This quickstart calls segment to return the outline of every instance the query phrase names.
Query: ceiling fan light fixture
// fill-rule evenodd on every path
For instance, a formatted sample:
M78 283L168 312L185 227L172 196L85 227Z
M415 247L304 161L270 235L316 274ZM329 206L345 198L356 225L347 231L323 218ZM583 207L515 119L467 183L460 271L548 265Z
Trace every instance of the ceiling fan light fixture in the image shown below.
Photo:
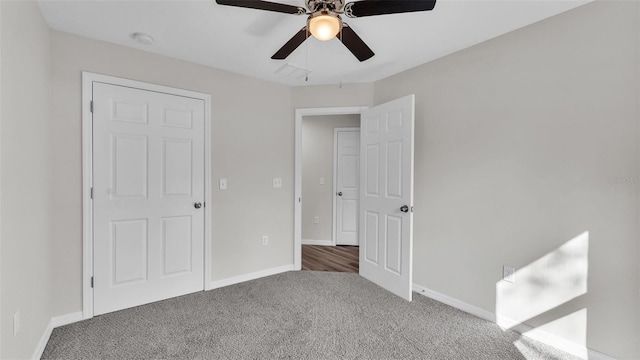
M309 32L317 39L322 41L326 41L332 39L340 32L342 25L341 20L336 16L323 11L317 15L312 16L309 20L308 23Z

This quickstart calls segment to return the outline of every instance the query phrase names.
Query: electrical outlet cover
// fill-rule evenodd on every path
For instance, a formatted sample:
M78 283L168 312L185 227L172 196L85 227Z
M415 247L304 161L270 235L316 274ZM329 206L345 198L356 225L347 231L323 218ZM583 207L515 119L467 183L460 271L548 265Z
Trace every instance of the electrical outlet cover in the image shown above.
M14 314L13 319L13 335L15 336L19 333L20 329L21 321L20 316L20 312L19 310Z
M507 266L503 266L503 280L507 282L514 283L515 283L515 268Z

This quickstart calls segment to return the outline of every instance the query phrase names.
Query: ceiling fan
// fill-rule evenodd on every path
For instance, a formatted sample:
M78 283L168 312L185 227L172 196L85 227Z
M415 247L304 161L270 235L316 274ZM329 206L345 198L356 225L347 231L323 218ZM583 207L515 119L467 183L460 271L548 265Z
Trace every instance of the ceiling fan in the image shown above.
M286 58L311 35L319 40L326 41L338 36L340 41L347 47L358 60L362 62L374 56L374 52L364 42L347 23L342 22L341 14L351 18L400 13L424 11L432 10L435 6L437 0L365 0L349 2L345 4L345 0L305 0L306 8L291 5L258 0L216 0L217 4L256 9L298 15L308 15L307 24L271 57L272 59L281 60Z

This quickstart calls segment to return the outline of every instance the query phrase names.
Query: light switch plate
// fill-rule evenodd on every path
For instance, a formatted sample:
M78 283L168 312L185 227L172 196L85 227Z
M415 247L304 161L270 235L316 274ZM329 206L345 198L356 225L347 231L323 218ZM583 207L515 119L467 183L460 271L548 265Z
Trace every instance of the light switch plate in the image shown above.
M324 177L320 177L320 185L324 185L325 183L325 179Z
M226 190L227 188L227 179L223 178L220 178L219 181L219 189L222 190Z
M276 188L281 188L282 186L282 178L274 178L273 181L273 187Z

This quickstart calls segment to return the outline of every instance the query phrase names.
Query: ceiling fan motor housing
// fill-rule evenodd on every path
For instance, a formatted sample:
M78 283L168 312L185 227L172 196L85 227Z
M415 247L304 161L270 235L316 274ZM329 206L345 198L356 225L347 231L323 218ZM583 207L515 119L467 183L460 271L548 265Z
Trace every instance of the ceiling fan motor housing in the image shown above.
M306 7L313 13L324 10L327 11L337 12L341 12L344 6L344 0L306 0Z

